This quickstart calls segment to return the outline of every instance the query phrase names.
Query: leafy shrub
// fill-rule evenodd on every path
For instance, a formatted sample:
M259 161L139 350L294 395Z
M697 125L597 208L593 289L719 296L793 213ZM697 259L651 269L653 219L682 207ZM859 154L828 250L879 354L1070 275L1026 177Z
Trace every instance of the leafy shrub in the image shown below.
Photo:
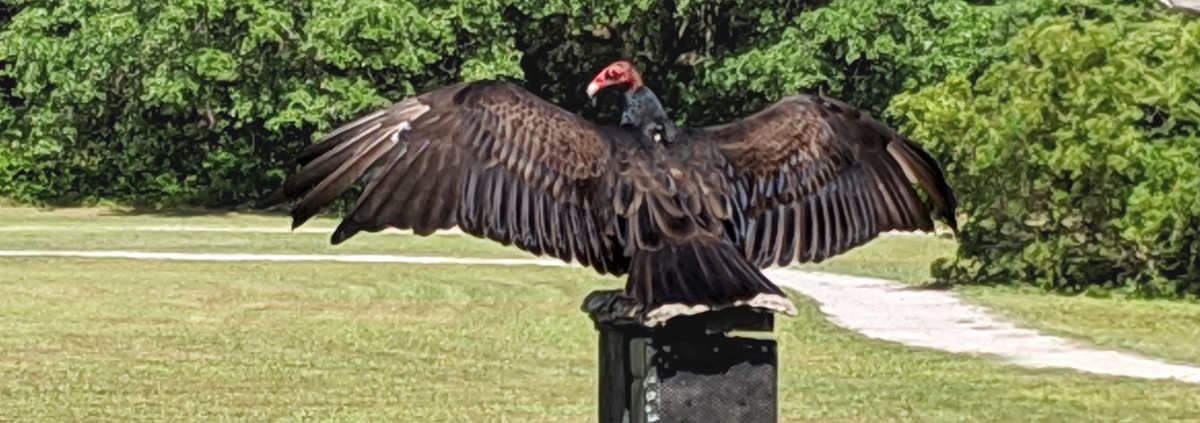
M1021 31L1007 44L1005 57L992 64L976 81L962 74L917 92L898 95L890 107L908 134L930 146L945 163L968 216L960 232L961 247L956 258L935 265L935 275L948 281L974 283L1006 283L1023 281L1047 288L1070 291L1121 287L1147 296L1200 294L1200 71L1200 21L1175 14L1166 14L1118 4L1068 10L1074 13L1046 17Z
M946 72L973 70L982 60L981 48L1006 33L989 25L989 10L960 0L856 0L816 1L732 0L564 2L560 0L471 0L455 2L420 0L172 0L149 2L121 0L0 0L0 169L0 196L31 202L108 199L126 203L232 205L251 203L283 178L291 155L315 136L371 108L450 82L491 77L535 81L529 89L583 115L609 122L615 119L614 95L593 106L581 90L598 67L619 56L634 58L675 117L696 124L713 123L746 115L781 96L801 90L843 94L870 110L882 110L892 93L941 78ZM887 31L869 30L882 21Z
M910 0L835 0L826 6L801 15L781 32L778 41L756 46L719 59L709 67L708 80L725 96L748 92L758 94L758 98L776 98L803 90L823 93L876 112L882 111L891 97L897 93L940 81L950 73L972 73L986 63L1012 32L1007 23L1015 11L1010 7L978 7L962 1Z

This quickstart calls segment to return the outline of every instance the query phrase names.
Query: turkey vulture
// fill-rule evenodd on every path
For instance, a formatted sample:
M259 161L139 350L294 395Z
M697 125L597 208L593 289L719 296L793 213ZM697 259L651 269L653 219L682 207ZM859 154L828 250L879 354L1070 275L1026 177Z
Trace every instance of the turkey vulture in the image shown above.
M650 316L666 305L688 308L716 308L773 298L785 301L783 292L758 269L798 262L817 262L861 244L888 230L933 230L933 218L912 184L920 184L942 218L954 229L956 200L937 163L919 146L873 118L840 101L813 95L793 95L741 121L707 128L676 127L631 62L621 60L608 65L589 83L587 95L615 86L623 90L625 106L619 126L600 126L558 107L513 84L496 81L461 82L412 97L343 125L301 151L295 160L304 167L262 203L265 208L299 198L291 213L294 228L304 223L352 185L364 180L365 188L330 240L337 245L361 231L375 232L390 227L413 230L418 236L458 226L462 231L536 254L582 263L603 274L628 275L625 291Z

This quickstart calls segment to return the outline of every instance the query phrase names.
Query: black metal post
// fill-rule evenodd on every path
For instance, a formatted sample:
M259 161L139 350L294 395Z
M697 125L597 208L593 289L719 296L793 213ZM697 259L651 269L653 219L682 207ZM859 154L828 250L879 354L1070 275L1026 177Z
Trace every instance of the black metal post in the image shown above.
M776 342L768 337L773 329L774 315L768 310L745 307L738 307L670 318L663 327L647 328L634 318L634 305L618 291L598 291L589 296L583 305L596 324L600 340L599 418L601 423L655 423L712 422L775 423L777 418L777 377ZM731 331L750 332L764 337L730 336Z

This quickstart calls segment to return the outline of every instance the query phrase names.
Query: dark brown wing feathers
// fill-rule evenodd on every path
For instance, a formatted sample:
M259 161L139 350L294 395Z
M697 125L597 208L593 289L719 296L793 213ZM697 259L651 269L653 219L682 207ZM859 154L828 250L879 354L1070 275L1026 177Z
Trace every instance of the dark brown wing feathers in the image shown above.
M925 191L948 224L956 229L954 218L955 199L936 162L916 144L876 120L841 102L814 96L791 96L740 122L704 129L728 160L727 174L735 188L729 200L734 216L727 226L735 243L751 261L760 266L786 265L793 261L820 261L868 241L882 232L892 230L933 230L933 222L926 207L913 187L914 182Z
M590 206L606 197L606 179L611 172L612 134L513 85L499 82L481 82L449 86L401 101L390 108L367 115L341 127L301 152L297 160L304 167L263 203L265 207L303 196L293 209L293 226L301 225L361 179L368 181L363 191L332 237L337 244L362 231L377 231L389 227L409 229L420 235L458 225L463 231L534 252L593 265L602 272L622 273L629 267L613 235L615 223L610 209Z
M682 143L669 153L688 157L649 157L630 146L629 133L599 128L508 83L481 82L450 86L408 99L348 123L302 151L296 160L304 167L262 204L268 206L299 198L292 212L294 227L304 223L358 181L367 181L363 192L331 238L337 244L362 231L377 231L389 227L409 229L421 235L452 227L532 252L592 266L602 273L622 274L630 270L631 260L659 270L683 264L649 265L647 252L667 248L705 257L727 248L714 245L683 247L700 239L716 240L720 231L756 266L786 265L793 261L819 261L863 243L888 230L933 230L933 222L913 184L919 185L953 229L955 200L935 160L917 145L881 123L840 102L813 96L791 96L752 116L732 124L685 132L712 143ZM669 274L650 277L667 281Z

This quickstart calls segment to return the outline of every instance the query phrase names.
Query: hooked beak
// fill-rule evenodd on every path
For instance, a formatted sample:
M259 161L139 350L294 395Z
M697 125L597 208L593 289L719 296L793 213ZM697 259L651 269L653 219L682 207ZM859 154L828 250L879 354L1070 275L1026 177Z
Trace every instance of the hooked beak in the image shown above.
M588 86L586 90L587 94L588 94L589 98L593 98L600 90L605 88L598 83L593 81Z

